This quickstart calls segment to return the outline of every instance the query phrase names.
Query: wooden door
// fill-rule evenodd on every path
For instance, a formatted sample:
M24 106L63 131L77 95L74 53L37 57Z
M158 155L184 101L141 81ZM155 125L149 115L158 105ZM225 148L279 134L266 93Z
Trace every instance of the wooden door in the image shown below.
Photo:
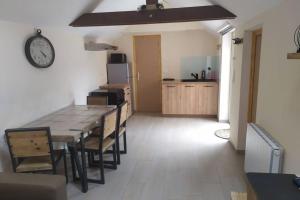
M260 63L261 48L262 34L262 30L260 29L258 30L253 32L252 39L252 47L251 66L250 77L249 90L249 94L248 115L248 122L251 123L251 122L255 123L256 121L257 100L258 92L259 73Z
M134 36L134 51L135 63L136 85L136 101L137 111L142 112L161 112L162 108L161 85L161 81L162 77L161 72L161 39L160 35L149 35L145 36Z
M218 109L218 88L217 84L204 84L198 87L200 87L199 95L200 103L201 101L199 112L204 115L217 115Z
M181 87L181 114L186 114L188 115L193 114L197 114L198 101L197 88L195 84L182 84Z
M180 93L181 89L179 85L175 84L164 84L162 87L162 103L163 101L162 110L163 114L180 114L180 107L181 103L180 102Z

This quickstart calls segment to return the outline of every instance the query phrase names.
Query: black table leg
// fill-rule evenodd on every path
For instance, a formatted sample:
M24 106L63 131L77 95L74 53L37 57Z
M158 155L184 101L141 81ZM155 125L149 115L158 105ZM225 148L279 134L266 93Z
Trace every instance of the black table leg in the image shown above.
M87 172L86 163L86 158L84 148L85 150L84 145L84 135L85 134L81 133L80 141L81 147L81 151L82 167L82 178L81 176L82 188L83 192L87 192L88 190Z
M88 191L87 174L86 165L84 148L82 148L81 153L81 163L80 161L78 152L76 146L76 144L73 144L71 148L70 147L71 154L74 160L78 172L80 183L81 181L82 192L85 193ZM80 139L80 144L83 145L84 145L84 138L82 133ZM75 179L77 179L76 176L73 175Z

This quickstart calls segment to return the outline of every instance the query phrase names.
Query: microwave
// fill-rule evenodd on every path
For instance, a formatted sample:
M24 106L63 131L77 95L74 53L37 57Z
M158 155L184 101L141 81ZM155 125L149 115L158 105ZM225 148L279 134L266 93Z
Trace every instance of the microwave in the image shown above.
M110 63L114 64L119 63L127 63L127 59L126 54L118 53L112 53L110 56Z

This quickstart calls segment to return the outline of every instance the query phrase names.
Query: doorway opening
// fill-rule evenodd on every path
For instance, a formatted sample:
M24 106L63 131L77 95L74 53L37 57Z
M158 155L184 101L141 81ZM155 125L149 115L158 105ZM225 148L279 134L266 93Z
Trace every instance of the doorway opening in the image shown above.
M221 59L220 82L219 106L218 118L219 122L222 122L229 123L229 119L230 99L230 88L231 68L231 64L232 44L232 32L229 32L222 36L222 40Z
M230 93L231 93L230 89L231 83L230 84L231 76L231 67L232 45L232 33L235 29L231 26L227 33L223 34L222 33L221 58L221 65L219 85L220 85L219 98L219 103L218 120L219 122L228 124L228 128L226 129L217 130L215 133L216 136L223 139L229 140L230 138L229 109L230 111Z
M259 77L260 59L261 53L262 33L262 29L259 29L252 32L252 37L251 58L250 76L249 81L249 90L248 111L248 123L255 123L256 121L257 102L258 90Z

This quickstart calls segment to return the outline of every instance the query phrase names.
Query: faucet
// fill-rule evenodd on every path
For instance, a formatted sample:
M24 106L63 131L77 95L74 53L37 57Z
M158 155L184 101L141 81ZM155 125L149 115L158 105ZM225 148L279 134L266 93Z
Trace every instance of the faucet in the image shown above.
M199 74L197 73L191 73L191 77L192 75L195 79L199 79Z

